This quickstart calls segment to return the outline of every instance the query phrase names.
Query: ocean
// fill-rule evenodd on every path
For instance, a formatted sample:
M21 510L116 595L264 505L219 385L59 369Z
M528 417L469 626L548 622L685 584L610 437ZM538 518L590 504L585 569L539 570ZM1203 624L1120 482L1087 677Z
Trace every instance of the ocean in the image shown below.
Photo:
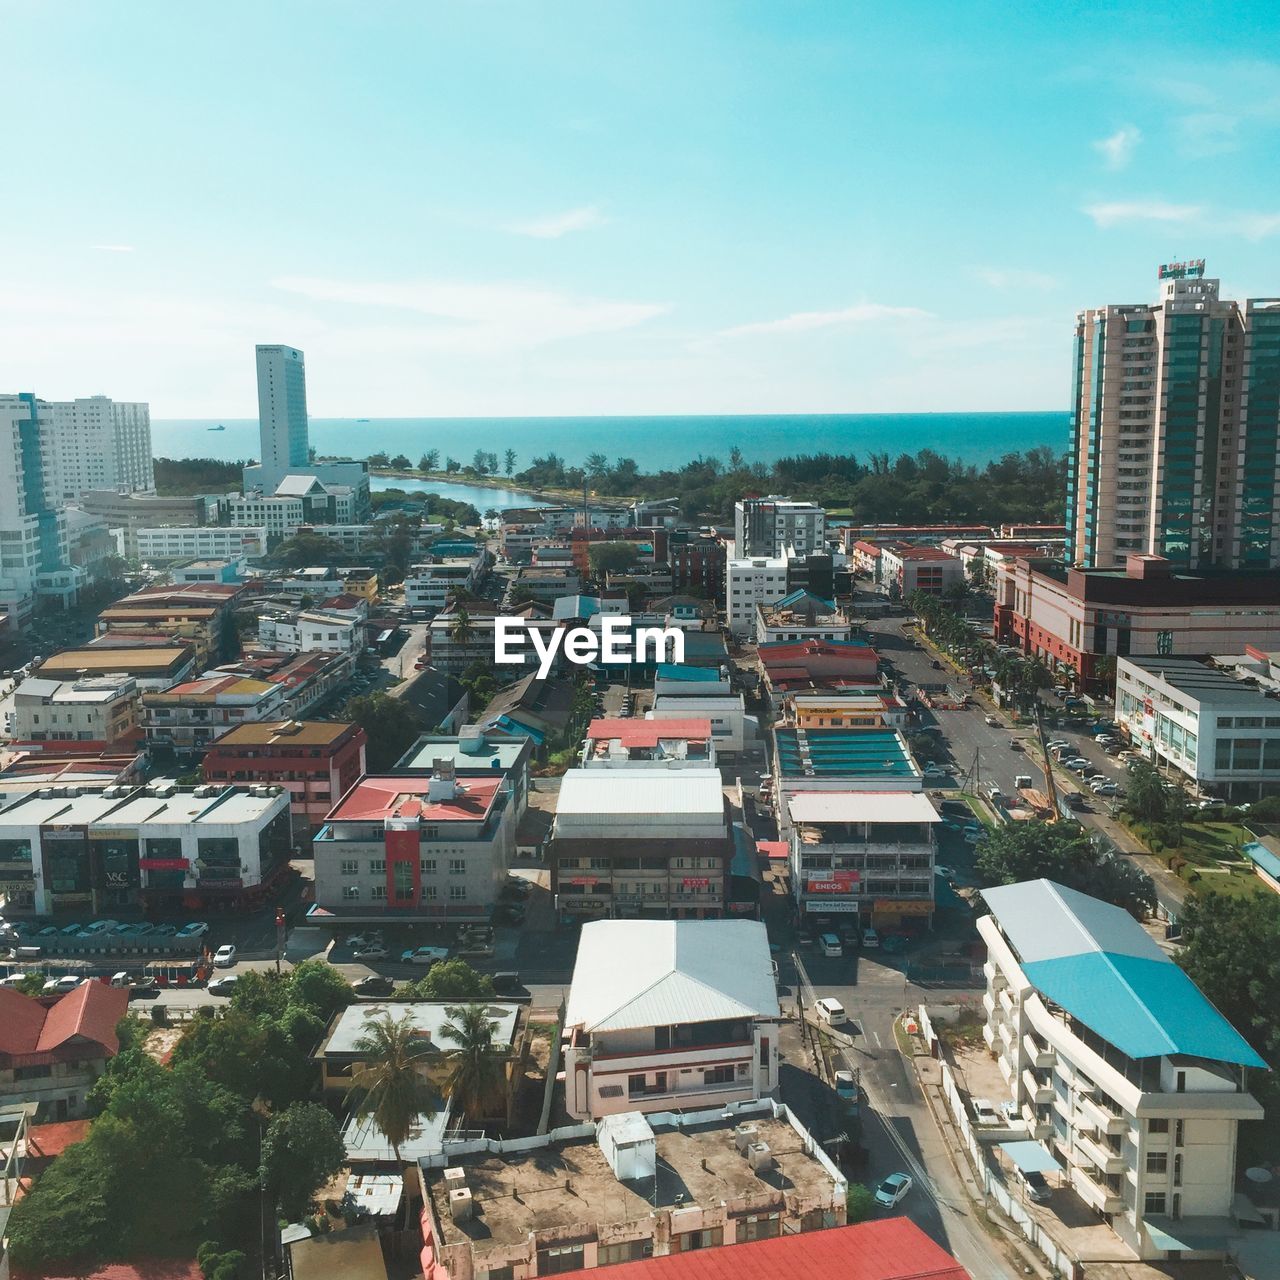
M770 463L781 456L816 452L895 455L927 448L974 463L1045 444L1058 452L1066 449L1068 414L1064 412L1015 413L616 417L334 419L314 417L310 420L310 443L321 454L361 457L377 451L406 455L415 464L429 448L468 464L477 449L498 453L500 462L507 448L516 450L516 471L528 466L534 457L556 453L570 465L582 463L591 452L602 452L610 458L633 457L644 471L678 467L698 456L726 459L735 446L748 462ZM153 454L166 457L206 456L226 460L258 457L259 447L257 419L152 420Z

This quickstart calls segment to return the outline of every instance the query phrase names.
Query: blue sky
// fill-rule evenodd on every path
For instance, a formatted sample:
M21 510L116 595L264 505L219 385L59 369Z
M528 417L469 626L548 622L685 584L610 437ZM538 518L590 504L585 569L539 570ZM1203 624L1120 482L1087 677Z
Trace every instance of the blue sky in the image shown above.
M254 415L253 343L290 342L307 351L310 410L315 416L1005 410L1065 407L1071 322L1077 307L1153 298L1157 263L1195 255L1238 296L1280 295L1280 7L1271 2L1047 5L828 2L328 3L117 4L0 0L6 67L6 197L0 217L0 388L57 397L96 393L150 400L154 417Z

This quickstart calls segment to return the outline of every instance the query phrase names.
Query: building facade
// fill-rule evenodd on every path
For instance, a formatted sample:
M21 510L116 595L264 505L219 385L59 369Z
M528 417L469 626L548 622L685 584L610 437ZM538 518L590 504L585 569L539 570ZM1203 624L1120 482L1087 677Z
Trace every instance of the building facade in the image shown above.
M904 600L917 590L927 595L942 596L949 588L965 582L964 568L959 559L938 547L895 544L882 546L879 563L880 584L891 594Z
M779 496L741 499L735 503L734 520L734 555L739 559L760 557L773 558L785 555L802 556L822 549L825 543L826 519L824 508L812 502L795 501Z
M47 502L54 507L79 499L87 490L106 490L118 493L151 492L155 489L148 403L116 402L102 395L49 404L53 461L46 478Z
M729 630L738 640L754 638L758 606L776 603L788 595L787 560L781 557L759 557L755 558L734 558L727 561L725 580L725 607Z
M135 527L131 533L131 544L127 537L125 553L147 563L161 563L178 560L203 559L237 560L246 557L258 557L265 554L268 546L268 528L260 523L256 526L183 526Z
M1068 562L1091 568L1117 566L1132 551L1163 556L1181 568L1273 568L1280 564L1280 449L1280 299L1253 299L1244 304L1220 298L1219 280L1205 278L1203 260L1163 265L1159 271L1160 298L1153 304L1112 305L1078 313L1073 347L1071 436L1067 498Z
M17 741L98 743L113 745L133 736L137 727L140 695L136 680L126 675L106 675L67 682L31 677L23 681L14 691L11 737Z
M284 345L259 345L255 348L259 412L261 485L264 492L273 491L287 473L305 471L310 461L304 355L298 350Z

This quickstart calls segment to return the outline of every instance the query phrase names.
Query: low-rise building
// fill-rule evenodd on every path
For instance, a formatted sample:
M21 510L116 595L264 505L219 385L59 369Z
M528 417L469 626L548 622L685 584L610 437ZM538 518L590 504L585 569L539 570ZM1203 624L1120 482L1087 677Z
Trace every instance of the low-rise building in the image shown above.
M748 558L735 557L727 560L725 580L725 607L729 631L738 639L754 639L758 605L776 603L788 595L787 560L780 556Z
M705 919L722 916L727 898L729 869L734 849L719 770L709 768L672 770L650 766L617 771L580 768L567 771L562 781L548 856L553 894L559 911L575 918L627 917Z
M267 612L259 617L258 642L261 648L291 653L322 652L356 655L365 647L365 621L354 612L318 608L312 610L277 612Z
M217 739L203 758L202 775L206 783L246 786L276 784L289 794L294 832L300 837L318 830L337 799L344 795L365 772L367 734L358 724L326 721L279 720L236 725Z
M170 637L160 637L157 643L134 645L136 638L132 636L104 637L84 648L62 650L43 659L38 669L40 679L73 682L89 677L122 675L134 679L141 691L168 689L196 669L195 647L188 643L175 643Z
M35 1121L60 1122L86 1114L88 1091L120 1049L115 1029L128 1010L128 991L89 981L50 1004L8 988L0 988L0 1109L13 1106L35 1104Z
M172 561L196 559L215 559L232 560L244 557L254 558L265 554L268 546L268 531L264 524L233 527L221 525L205 526L141 526L134 528L126 542L126 554L132 554L145 563L160 564Z
M960 560L939 547L894 543L881 547L880 566L880 583L889 591L903 600L916 591L939 597L955 586L964 584L965 574Z
M706 600L715 601L725 598L725 574L728 555L724 540L714 529L673 531L669 534L668 560L674 591L697 590Z
M552 603L561 596L578 594L581 590L582 580L578 572L568 572L558 569L521 568L511 580L511 596Z
M137 681L128 675L108 675L64 681L30 677L17 686L13 694L13 718L9 736L18 741L91 743L106 747L136 737L140 694Z
M756 606L755 636L758 644L792 643L810 640L825 641L848 641L853 637L854 625L843 610L833 600L825 599L801 588L789 592L775 603L761 603Z
M811 1232L820 1239L845 1222L848 1183L821 1147L783 1104L763 1100L694 1112L610 1115L595 1124L556 1131L539 1139L491 1140L478 1152L474 1143L445 1139L439 1152L419 1161L424 1197L422 1236L440 1280L495 1280L509 1274L529 1276L602 1267L724 1245L730 1256L753 1241L781 1242L780 1238Z
M533 673L498 691L478 717L479 724L494 731L529 738L539 748L559 738L566 732L572 716L576 687L570 679L553 676L542 678Z
M1111 691L1116 659L1129 655L1189 656L1242 653L1248 645L1263 650L1280 649L1280 601L1273 573L1244 571L1198 572L1175 571L1171 561L1155 555L1129 554L1122 569L1080 569L1041 559L1020 559L998 568L994 615L996 640L1039 658L1085 689Z
M837 694L794 694L786 697L782 709L786 722L805 729L826 728L845 728L849 729L878 728L906 729L910 715L907 705L899 696L886 693L848 690Z
M182 585L205 583L228 584L238 584L243 583L247 567L247 560L242 556L235 559L197 559L171 566L170 573L175 584Z
M869 692L880 687L879 654L868 643L858 639L839 641L822 639L807 639L802 641L761 644L758 652L765 688L775 706L780 704L788 694L824 690L832 691L846 689L852 692Z
M679 722L691 719L706 719L711 725L713 741L716 751L722 759L733 759L758 739L758 721L746 712L743 694L735 693L728 696L705 696L694 694L679 695L663 694L656 697L647 718L653 721L673 720Z
M918 792L857 790L853 791L800 791L788 799L791 883L797 911L814 928L847 922L882 929L931 923L934 901L934 863L938 814L928 797Z
M565 1015L565 1107L572 1118L598 1120L605 1115L717 1106L775 1096L778 1090L778 1035L782 1021L765 924L754 921L712 920L608 920L583 925Z
M173 605L162 604L148 605L134 602L114 605L100 611L95 625L96 635L115 634L125 638L131 635L166 635L175 643L185 643L193 646L197 663L203 663L217 657L221 644L222 610L213 607L187 604Z
M312 914L327 921L376 920L394 916L454 921L486 919L499 894L514 853L516 817L512 781L502 769L474 776L460 775L451 760L441 759L431 774L403 771L365 776L336 803L313 841L316 907Z
M1248 1070L1266 1069L1266 1063L1208 1001L1189 977L1127 912L1046 879L983 890L990 912L976 922L987 947L984 1036L1031 1136L1045 1143L1064 1168L1066 1183L1142 1259L1223 1256L1224 1226L1233 1212L1239 1122L1263 1119L1263 1108L1248 1091Z
M715 766L715 748L711 723L706 719L694 718L679 720L621 718L592 720L587 729L581 759L583 768L632 768L656 765L668 768L706 768Z
M486 553L481 549L467 556L436 557L412 567L404 580L405 605L411 609L434 615L444 609L450 597L460 592L471 593L481 581L485 573Z
M0 878L29 889L34 915L103 914L119 909L190 910L204 905L251 906L262 901L286 871L293 846L288 795L278 788L177 787L171 783L154 783L147 787L117 786L94 789L74 786L43 788L0 809Z

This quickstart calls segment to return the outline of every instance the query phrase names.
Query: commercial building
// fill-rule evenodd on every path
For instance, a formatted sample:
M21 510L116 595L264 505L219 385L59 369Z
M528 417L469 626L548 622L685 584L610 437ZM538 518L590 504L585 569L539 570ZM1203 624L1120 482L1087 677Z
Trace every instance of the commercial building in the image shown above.
M791 883L796 909L812 927L845 922L883 929L931 923L934 901L934 863L938 814L928 797L918 792L857 790L795 792L788 799Z
M700 1258L726 1253L730 1258L756 1241L773 1243L812 1232L817 1240L845 1222L848 1182L784 1104L762 1101L680 1113L624 1113L534 1139L491 1140L478 1152L475 1143L445 1139L439 1152L419 1161L425 1202L422 1220L425 1263L439 1280L481 1280L511 1275L539 1276L656 1259L701 1249Z
M800 556L823 549L825 544L826 518L824 508L812 502L794 501L777 495L760 498L746 498L735 502L734 519L734 553L737 558Z
M0 396L0 452L8 461L0 471L0 608L19 624L33 613L37 596L53 597L65 605L74 603L81 574L70 569L69 547L65 518L50 498L52 457L50 406L29 393Z
M501 774L509 786L516 821L524 816L528 804L529 774L534 748L528 738L487 731L479 725L465 723L455 735L428 734L421 736L397 763L396 769L425 774L437 771L442 763L450 763L456 777L463 779Z
M32 905L30 914L80 916L146 908L172 910L218 904L243 907L260 902L287 868L292 846L288 795L279 788L176 787L173 783L154 783L147 787L115 786L103 788L51 787L26 795L0 810L0 878Z
M1243 304L1221 298L1219 280L1206 278L1203 259L1160 266L1158 302L1151 304L1112 305L1077 313L1072 368L1073 397L1067 497L1068 563L1110 569L1134 552L1164 556L1180 568L1274 568L1280 565L1280 466L1278 397L1280 384L1280 299L1252 299Z
M329 920L376 920L394 916L454 921L488 919L513 857L517 822L512 781L501 768L476 775L460 775L450 760L441 759L430 774L402 771L365 776L335 804L313 841L316 907L311 915Z
M976 922L987 948L984 1036L1032 1137L1044 1142L1064 1167L1066 1183L1143 1259L1222 1256L1234 1195L1239 1122L1263 1118L1263 1109L1248 1091L1248 1070L1267 1066L1173 960L1128 913L1046 879L983 890L990 913Z
M961 560L938 547L894 543L881 546L879 565L879 581L886 590L904 600L917 590L927 595L940 596L954 586L964 583L965 575Z
M304 356L301 351L283 345L259 345L255 348L259 407L260 459L264 491L272 490L289 471L304 471L310 461Z
M854 729L875 728L905 729L910 715L905 702L898 695L850 690L838 694L804 693L789 694L782 700L781 708L786 722L805 729L838 728Z
M217 658L222 642L223 609L219 606L183 603L152 603L126 598L126 600L100 611L94 627L98 636L114 636L126 647L131 636L166 636L175 644L190 644L194 650L198 664Z
M115 402L104 395L49 403L51 457L46 480L46 495L49 505L56 507L80 498L87 491L113 491L119 493L149 492L155 489L151 442L149 407L146 403Z
M853 633L853 623L834 601L817 596L804 589L795 589L776 602L757 604L755 634L758 645L811 640L849 641Z
M725 586L725 570L728 556L724 540L713 528L683 531L673 530L669 533L668 552L668 566L672 574L673 589L677 591L698 590L707 600L723 599Z
M1079 569L1046 560L1018 560L998 570L994 615L996 640L1034 655L1090 690L1111 689L1115 659L1129 655L1189 655L1241 653L1249 644L1264 650L1280 649L1280 602L1273 574L1244 572L1186 572L1159 556L1130 554L1121 569Z
M705 717L679 720L621 718L592 720L587 729L581 759L583 768L629 768L655 766L670 768L706 768L715 766L715 748L711 723Z
M765 924L755 921L607 920L583 925L565 1013L565 1107L572 1118L597 1120L606 1115L711 1107L775 1096L778 1089L778 1035L782 1022Z
M89 981L50 1005L9 988L0 988L0 1108L35 1104L35 1122L62 1122L86 1113L88 1091L120 1049L115 1028L127 1012L129 992Z
M134 556L144 563L157 564L178 560L201 559L235 560L247 557L254 558L264 555L268 547L268 530L262 524L253 527L207 526L137 526L126 533L125 554Z
M154 637L144 643L144 637L107 635L83 648L63 650L43 659L38 668L39 679L73 683L84 678L121 675L133 678L141 691L167 689L197 669L195 650L191 643L174 641L168 637ZM120 640L129 647L119 647Z
M173 582L178 585L209 583L227 585L243 583L247 566L243 556L232 559L198 559L172 566L170 572Z
M563 776L548 855L552 890L559 912L579 918L625 917L702 919L717 918L724 913L733 843L719 771L711 768L671 770L660 766L619 770L575 768Z
M1122 657L1116 661L1116 722L1126 731L1133 746L1155 764L1181 773L1199 791L1241 802L1280 792L1280 655L1254 651L1235 658L1200 660L1183 657Z
M13 718L9 736L18 741L95 743L107 748L136 737L140 694L136 680L127 675L107 675L67 681L30 677L17 686L13 694Z
M486 556L482 549L469 556L433 558L429 561L412 566L404 581L405 605L411 609L425 611L434 614L443 610L450 596L460 592L471 593L484 576Z
M365 625L363 619L350 612L319 608L305 611L264 612L259 618L258 641L261 648L291 653L322 652L357 655L365 648Z
M726 565L725 606L729 630L738 639L755 639L757 606L771 604L781 600L788 594L787 561L782 556L733 559L728 560Z
M774 755L775 785L782 792L857 790L901 791L921 791L923 786L922 776L901 733L892 729L808 728L782 725L774 728Z
M234 726L214 742L203 759L202 774L205 783L246 786L276 784L289 795L294 830L300 837L318 830L337 799L347 792L365 772L366 732L357 724L326 721L280 720Z

